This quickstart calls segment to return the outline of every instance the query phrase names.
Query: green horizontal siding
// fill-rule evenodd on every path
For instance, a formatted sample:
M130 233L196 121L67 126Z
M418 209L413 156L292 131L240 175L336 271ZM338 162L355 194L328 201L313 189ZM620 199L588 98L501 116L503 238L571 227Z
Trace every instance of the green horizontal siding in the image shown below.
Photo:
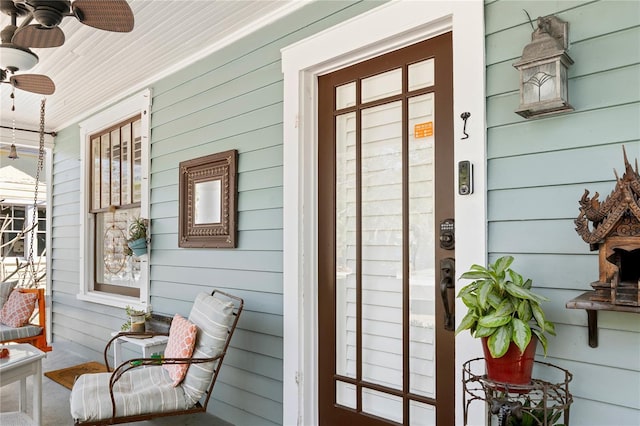
M621 1L500 1L486 3L487 88L488 244L490 261L506 254L515 255L514 268L533 281L535 290L550 300L544 304L548 319L556 323L557 337L549 337L549 356L544 360L571 371L574 376L569 388L575 399L571 411L571 424L592 426L608 424L632 425L640 423L640 322L634 313L599 312L599 346L596 350L587 345L587 316L585 310L571 310L564 308L567 301L590 289L589 283L598 280L598 257L576 233L574 221L579 212L579 200L585 189L598 193L603 201L615 187L614 168L621 175L624 171L622 149L624 145L631 161L640 156L640 3ZM569 70L569 100L576 110L572 113L537 119L525 120L513 112L518 108L518 72L511 65L520 58L524 45L530 41L531 28L523 11L527 10L532 18L553 14L569 22L570 55L576 63Z
M218 288L243 297L246 311L240 321L229 352L211 400L210 410L218 417L237 425L282 425L283 340L282 307L283 149L283 79L279 51L284 47L379 5L377 1L362 2L336 1L331 2L313 2L274 23L248 35L170 76L152 84L150 189L151 245L150 261L151 303L155 313L188 315L196 294ZM55 340L72 344L82 353L98 357L111 333L125 321L123 310L80 301L76 297L79 286L79 232L80 144L78 127L74 125L59 132L54 150L53 229L53 331ZM238 249L184 249L178 247L179 162L230 149L238 149Z
M537 120L522 122L512 125L505 125L488 129L488 138L491 142L488 148L488 158L494 158L526 154L534 150L539 153L592 146L607 145L614 143L627 143L637 141L638 129L632 125L640 115L640 104L636 102L619 106L614 106L588 111L578 111L571 114L563 115L561 119L548 118L542 121ZM540 129L543 124L544 132L541 138ZM617 129L613 133L610 129Z

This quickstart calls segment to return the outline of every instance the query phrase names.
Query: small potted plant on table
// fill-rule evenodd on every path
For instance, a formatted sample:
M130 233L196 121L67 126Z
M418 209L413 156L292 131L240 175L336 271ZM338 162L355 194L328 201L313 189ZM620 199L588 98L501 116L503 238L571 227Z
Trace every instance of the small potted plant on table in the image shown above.
M521 385L530 383L536 344L539 339L546 357L547 351L547 340L545 333L555 335L554 324L547 320L540 304L547 299L530 291L532 284L532 279L526 279L509 267L515 258L505 255L486 267L472 264L471 269L461 275L461 279L470 279L475 280L461 289L458 296L468 308L468 312L456 330L456 334L468 329L473 337L482 339L488 378L500 382Z
M128 305L124 308L127 315L127 321L121 327L121 331L140 332L145 332L146 328L146 320L151 317L151 314L146 312L142 310L137 310L132 307Z

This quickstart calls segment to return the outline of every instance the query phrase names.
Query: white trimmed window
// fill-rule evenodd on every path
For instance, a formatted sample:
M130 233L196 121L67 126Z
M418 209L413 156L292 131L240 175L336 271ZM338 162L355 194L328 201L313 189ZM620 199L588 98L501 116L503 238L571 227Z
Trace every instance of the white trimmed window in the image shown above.
M15 262L15 258L29 258L29 243L33 244L33 254L38 257L43 256L46 248L46 207L38 207L38 213L36 218L37 226L29 232L23 234L23 230L31 227L34 212L33 205L13 205L1 203L0 206L0 226L6 221L6 226L1 230L0 237L1 257L6 258L12 258L10 262ZM12 242L20 235L22 236L18 241Z
M113 306L123 307L128 305L144 309L148 306L149 284L149 266L148 255L138 257L131 254L126 245L130 223L139 217L148 218L149 206L148 172L149 158L149 121L151 93L146 90L80 123L81 158L83 163L81 177L81 252L84 259L81 263L81 277L83 278L78 298Z

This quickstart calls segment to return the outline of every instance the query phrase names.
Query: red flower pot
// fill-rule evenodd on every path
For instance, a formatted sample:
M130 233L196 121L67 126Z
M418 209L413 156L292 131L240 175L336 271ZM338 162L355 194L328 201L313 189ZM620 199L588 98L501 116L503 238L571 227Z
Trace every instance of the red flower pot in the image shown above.
M531 341L522 353L517 345L512 341L505 355L499 358L493 358L487 345L487 337L481 338L485 358L487 374L487 378L494 381L499 382L517 385L526 385L530 383L532 374L537 338L532 336Z

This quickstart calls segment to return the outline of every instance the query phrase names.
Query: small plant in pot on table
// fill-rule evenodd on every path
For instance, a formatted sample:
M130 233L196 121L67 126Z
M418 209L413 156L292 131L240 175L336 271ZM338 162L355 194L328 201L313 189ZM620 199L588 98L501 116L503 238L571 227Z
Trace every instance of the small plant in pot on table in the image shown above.
M468 312L456 330L456 334L469 329L473 337L482 339L488 378L500 382L521 385L530 383L536 344L539 339L546 357L547 351L547 339L545 333L555 335L554 324L547 320L540 304L548 299L531 292L532 280L526 279L509 267L515 258L505 255L486 267L472 264L471 269L461 275L461 279L470 279L475 280L462 288L458 296L468 308ZM519 371L522 366L524 371Z
M137 310L132 307L128 305L124 308L127 315L127 321L121 327L121 331L140 332L145 332L145 324L147 319L151 318L151 314L146 312L142 310Z

